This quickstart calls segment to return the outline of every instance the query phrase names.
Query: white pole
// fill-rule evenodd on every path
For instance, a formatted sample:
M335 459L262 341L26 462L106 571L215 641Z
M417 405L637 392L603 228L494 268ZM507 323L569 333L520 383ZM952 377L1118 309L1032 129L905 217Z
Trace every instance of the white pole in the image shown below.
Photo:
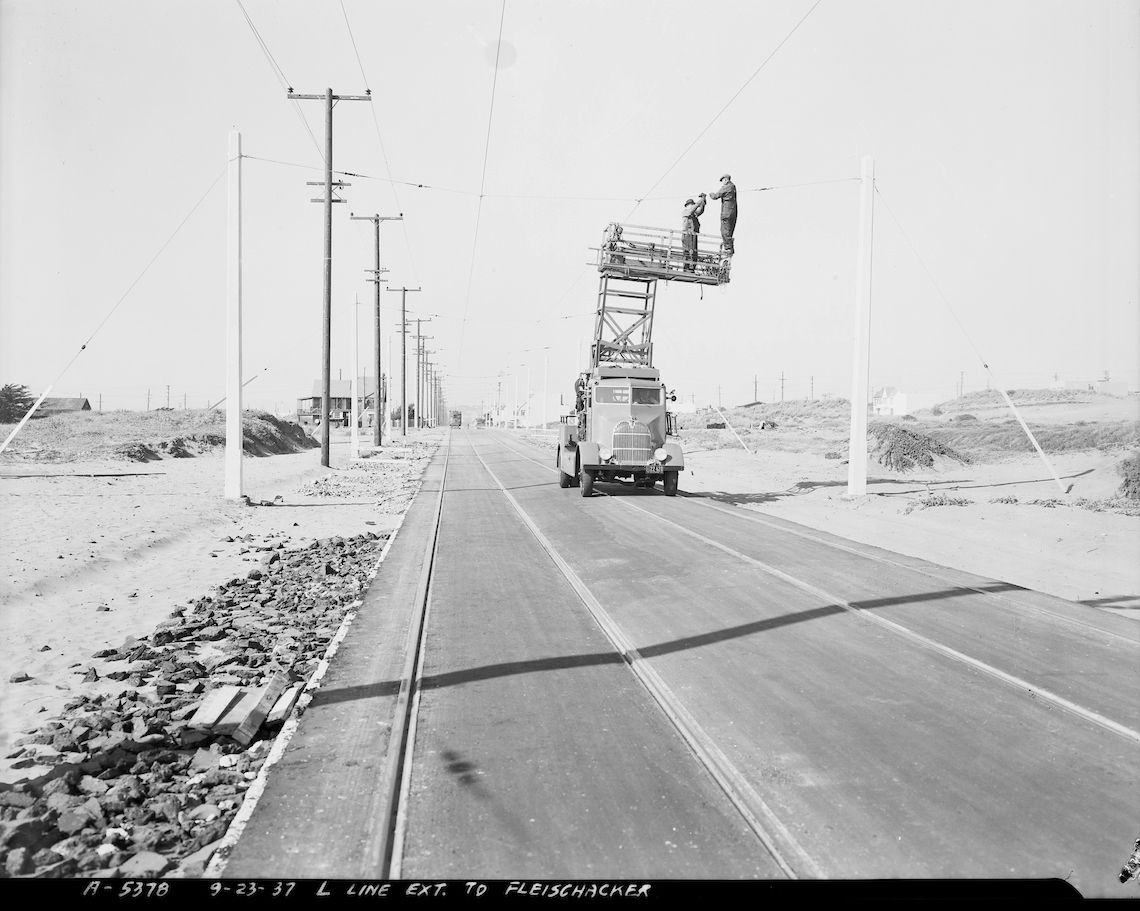
M389 378L388 389L390 401L385 403L385 412L384 419L386 423L388 436L390 441L392 431L391 414L391 401L394 401L392 394L394 383L394 377L392 355L392 335L390 331L388 342L388 372L393 375Z
M227 363L226 434L224 496L228 499L239 499L243 492L242 464L243 448L242 423L242 316L241 311L242 283L241 188L241 133L234 131L229 134L228 194L228 225L229 247L227 275Z
M856 296L848 476L847 496L862 496L866 494L867 467L867 408L869 385L870 316L872 273L874 168L872 156L862 158L860 209L860 227L856 283Z
M548 401L548 354L544 358L544 376L543 415L543 430L545 433L548 428L548 415L547 411Z
M527 392L527 396L525 405L526 411L526 424L527 428L530 428L531 424L530 403L531 399L531 368L528 364L528 377L526 390Z
M3 452L32 416L53 389L53 385L49 385L12 431L0 447L0 452ZM101 409L101 400L100 402L100 411Z
M352 372L350 380L351 415L351 445L350 458L360 458L360 438L358 424L358 410L357 397L359 392L358 373L358 308L359 304L356 293L353 297L351 329L351 368Z

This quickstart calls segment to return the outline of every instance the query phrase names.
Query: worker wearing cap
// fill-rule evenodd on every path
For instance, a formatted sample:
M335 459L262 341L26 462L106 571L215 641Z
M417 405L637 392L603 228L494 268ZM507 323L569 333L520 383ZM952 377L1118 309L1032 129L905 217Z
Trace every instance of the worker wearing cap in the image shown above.
M690 198L685 201L682 222L682 235L684 262L684 271L694 272L697 259L697 236L700 230L699 216L704 213L706 202L706 194L702 192L699 196L699 203Z
M722 240L724 251L731 256L734 252L733 236L737 217L737 190L731 179L730 174L726 173L720 177L721 188L709 195L712 199L721 199L721 226Z

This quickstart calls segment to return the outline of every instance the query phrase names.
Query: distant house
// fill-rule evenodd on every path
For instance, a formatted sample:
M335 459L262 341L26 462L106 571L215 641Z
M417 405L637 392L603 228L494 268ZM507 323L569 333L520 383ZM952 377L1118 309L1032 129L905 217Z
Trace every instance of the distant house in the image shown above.
M333 426L349 426L351 419L352 402L350 380L331 380L330 385L330 414ZM376 411L376 377L359 377L358 382L358 418L362 427L367 428L374 426ZM314 380L311 395L297 400L297 421L303 426L319 426L322 398L322 380Z
M41 417L92 410L90 403L86 398L45 398L34 416Z
M875 415L902 415L908 413L907 400L907 394L894 387L883 387L875 391L873 398L872 410Z
M1095 389L1098 394L1102 394L1116 396L1128 396L1128 386L1126 382L1121 381L1099 380L1095 382Z

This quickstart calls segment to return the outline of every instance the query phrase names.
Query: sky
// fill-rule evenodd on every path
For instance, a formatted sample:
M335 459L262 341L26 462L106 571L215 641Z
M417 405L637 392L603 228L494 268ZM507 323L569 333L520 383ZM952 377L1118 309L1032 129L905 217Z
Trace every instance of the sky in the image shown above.
M701 405L851 395L861 160L871 155L875 171L870 379L936 402L995 383L1008 388L1109 377L1140 390L1140 3L1135 0L795 0L731 2L467 0L463 2L0 0L0 381L87 399L105 410L214 405L225 394L228 146L233 131L242 139L244 404L286 412L320 375L323 292L323 189L304 182L323 180L324 102L288 100L286 92L372 96L335 105L333 169L350 172L333 212L332 377L351 375L351 318L359 316L361 365L372 357L374 226L350 215L403 215L382 225L382 369L400 374L399 287L418 288L405 302L443 379L448 405L473 412L530 395L535 421L562 413L592 337L598 280L593 251L611 221L676 229L684 201L731 173L741 199L731 283L718 288L660 283L654 332L655 362L678 398ZM716 234L720 204L711 201L701 230Z

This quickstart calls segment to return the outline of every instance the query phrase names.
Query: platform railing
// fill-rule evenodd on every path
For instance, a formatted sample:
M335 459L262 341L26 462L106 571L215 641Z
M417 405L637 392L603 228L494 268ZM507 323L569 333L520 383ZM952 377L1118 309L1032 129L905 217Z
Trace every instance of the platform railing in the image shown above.
M682 230L677 230L611 223L606 229L601 246L593 249L597 254L596 264L600 272L617 277L666 279L709 284L723 284L729 282L729 270L731 259L723 250L720 237L698 233L695 256L685 257Z

